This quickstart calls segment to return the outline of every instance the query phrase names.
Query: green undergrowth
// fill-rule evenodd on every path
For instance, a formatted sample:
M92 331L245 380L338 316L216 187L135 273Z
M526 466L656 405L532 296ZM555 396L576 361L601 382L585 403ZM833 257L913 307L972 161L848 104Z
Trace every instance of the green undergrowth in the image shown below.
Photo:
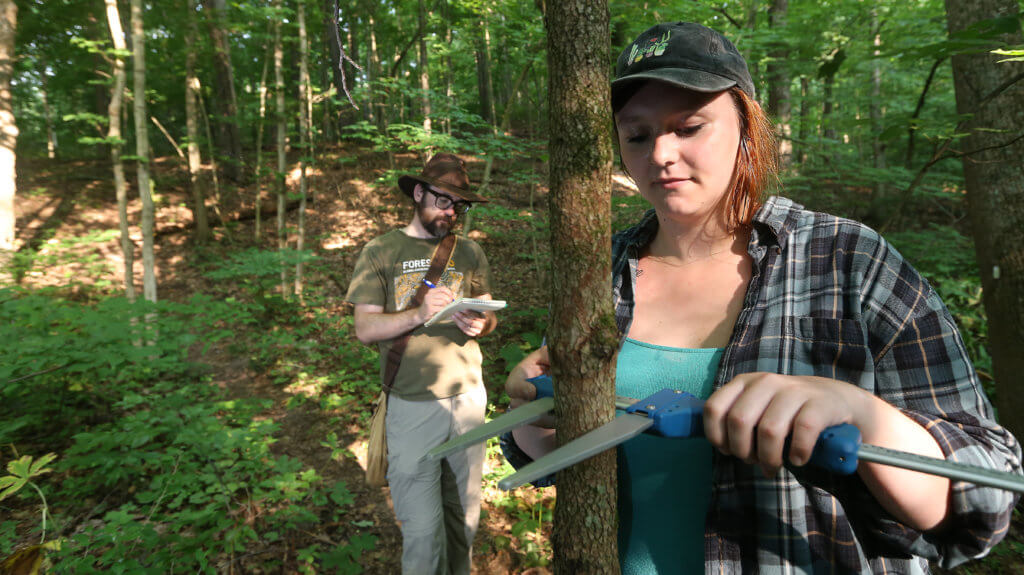
M50 573L208 573L283 568L282 557L291 556L286 568L303 572L361 573L361 556L376 546L376 538L365 523L345 518L356 502L345 481L333 481L296 458L273 453L280 426L265 415L272 402L265 399L231 397L212 380L213 367L202 361L214 349L251 358L249 363L285 384L320 377L324 393L316 398L335 410L350 407L345 395L366 396L368 376L364 347L337 335L339 324L307 305L266 295L266 276L280 273L262 252L249 252L213 267L221 285L241 286L231 295L198 292L185 302L131 303L119 296L85 302L68 300L61 290L0 289L0 404L0 470L12 463L54 453L49 473L32 478L30 487L0 493L0 558L30 543L55 542L47 556ZM329 350L360 367L317 374Z

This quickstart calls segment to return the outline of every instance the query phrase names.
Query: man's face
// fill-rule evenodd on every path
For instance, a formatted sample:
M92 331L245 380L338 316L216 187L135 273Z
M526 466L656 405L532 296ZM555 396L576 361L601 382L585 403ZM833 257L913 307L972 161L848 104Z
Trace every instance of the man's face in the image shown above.
M455 199L442 192L435 191L423 185L420 189L421 196L416 205L416 213L425 230L433 236L440 238L450 233L458 217L455 208ZM448 198L448 207L440 210L436 205L438 197ZM441 200L442 206L447 202Z

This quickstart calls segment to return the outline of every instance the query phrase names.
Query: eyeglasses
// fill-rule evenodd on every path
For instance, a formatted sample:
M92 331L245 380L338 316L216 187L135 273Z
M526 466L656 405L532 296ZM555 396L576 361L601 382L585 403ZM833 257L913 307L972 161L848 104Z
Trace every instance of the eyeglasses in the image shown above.
M464 214L470 210L472 206L471 202L460 200L454 200L449 196L441 193L431 188L426 188L435 196L434 204L438 209L443 210L451 208L458 214Z

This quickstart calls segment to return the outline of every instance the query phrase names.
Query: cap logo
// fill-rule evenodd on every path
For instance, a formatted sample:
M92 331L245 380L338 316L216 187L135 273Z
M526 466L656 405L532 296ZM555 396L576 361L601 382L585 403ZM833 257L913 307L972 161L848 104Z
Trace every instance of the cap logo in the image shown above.
M638 42L633 44L629 57L627 61L628 65L634 64L646 58L664 55L669 39L671 35L671 31L666 31L660 38L654 37L650 38L645 42Z

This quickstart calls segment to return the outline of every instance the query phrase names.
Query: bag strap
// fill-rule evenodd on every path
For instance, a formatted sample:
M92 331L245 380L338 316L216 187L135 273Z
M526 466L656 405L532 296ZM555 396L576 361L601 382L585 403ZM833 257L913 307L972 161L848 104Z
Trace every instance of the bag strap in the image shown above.
M436 284L440 278L454 250L457 238L455 234L449 233L441 241L435 249L430 265L424 278L425 282L421 282L416 292L405 309L412 309L421 305L429 288L426 282ZM389 394L392 388L400 366L401 360L410 337L415 328L395 338L388 352L384 375L382 382L384 394Z

